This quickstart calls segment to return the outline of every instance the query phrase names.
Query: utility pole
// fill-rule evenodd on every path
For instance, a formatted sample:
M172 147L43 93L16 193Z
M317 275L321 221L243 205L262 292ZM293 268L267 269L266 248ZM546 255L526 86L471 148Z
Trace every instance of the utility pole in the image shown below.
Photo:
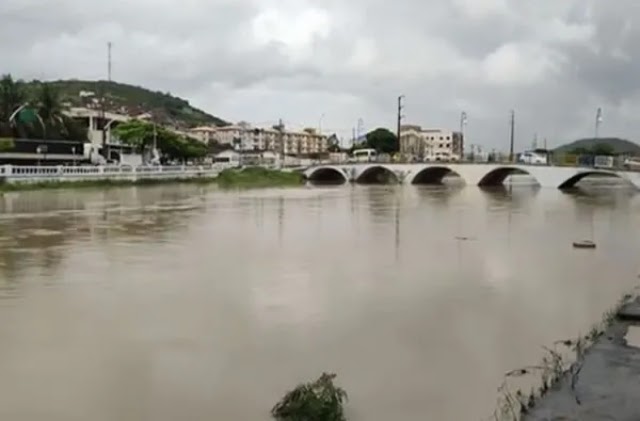
M401 128L402 118L403 120L404 116L402 113L404 107L403 103L404 95L400 95L398 98L398 102L397 121L397 134L398 150L400 150L400 143Z
M515 111L511 109L510 118L510 147L509 158L509 162L513 163L514 153L514 146L515 124Z
M596 113L595 130L595 139L597 139L599 138L599 134L600 126L602 122L602 109L600 108L598 108Z
M107 129L105 109L105 86L102 86L100 90L100 120L102 123L102 141L103 151L106 160L110 160L110 151L109 146L107 143ZM112 46L111 42L107 42L107 87L111 80L111 52Z
M278 142L280 157L281 162L280 163L281 168L284 164L285 151L284 138L284 125L282 119L279 119L279 122L276 128L278 132Z
M460 137L461 135L460 142L460 159L464 161L464 144L465 142L464 129L467 123L467 113L464 111L461 112L460 121Z

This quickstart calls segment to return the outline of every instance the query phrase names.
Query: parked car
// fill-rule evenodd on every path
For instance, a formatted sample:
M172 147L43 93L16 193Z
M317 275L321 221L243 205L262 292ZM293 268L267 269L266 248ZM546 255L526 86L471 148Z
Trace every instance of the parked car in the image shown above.
M630 158L625 159L623 165L626 169L631 170L640 170L640 158L634 157Z
M525 164L534 165L548 165L548 160L547 155L537 153L530 151L526 151L519 155L518 162Z

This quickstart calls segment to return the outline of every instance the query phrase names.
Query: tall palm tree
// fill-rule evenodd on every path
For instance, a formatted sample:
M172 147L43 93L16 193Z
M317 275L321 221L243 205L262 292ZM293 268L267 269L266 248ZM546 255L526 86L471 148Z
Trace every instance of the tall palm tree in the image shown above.
M46 137L47 128L52 128L57 129L58 134L62 134L66 131L65 128L63 110L59 97L58 92L47 83L43 83L41 86L36 98L37 110L37 114L41 120L44 130L43 137Z
M13 80L12 75L7 74L0 77L0 131L5 132L10 131L10 122L9 120L16 110L17 110L26 103L26 97L20 83Z

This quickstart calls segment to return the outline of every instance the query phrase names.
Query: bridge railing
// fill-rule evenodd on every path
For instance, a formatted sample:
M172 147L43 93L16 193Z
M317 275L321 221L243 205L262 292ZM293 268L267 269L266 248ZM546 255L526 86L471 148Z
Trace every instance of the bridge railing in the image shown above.
M26 166L0 165L0 176L6 181L10 182L15 180L32 181L80 180L101 178L105 179L112 178L126 178L130 179L143 178L191 177L200 176L206 176L215 177L223 170L232 166L226 163L213 163L215 164L197 165L157 166L94 166L90 165L80 166Z
M627 157L623 156L610 156L567 154L551 154L549 155L547 164L529 164L518 162L510 162L508 156L497 154L489 159L484 159L448 161L425 162L400 156L389 159L382 159L374 157L366 161L352 159L326 160L315 164L318 165L363 165L375 163L382 164L424 164L428 163L433 164L441 163L444 164L498 164L507 165L511 164L524 165L542 165L593 168L606 169L618 171L636 171L640 170L640 160L633 165L629 165Z

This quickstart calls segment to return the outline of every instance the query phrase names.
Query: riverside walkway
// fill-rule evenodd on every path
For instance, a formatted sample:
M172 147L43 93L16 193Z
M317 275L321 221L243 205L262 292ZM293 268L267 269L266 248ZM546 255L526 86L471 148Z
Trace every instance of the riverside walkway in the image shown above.
M636 421L640 419L640 298L621 307L611 325L604 333L585 353L577 370L565 374L558 384L552 389L523 417L523 421L542 421L559 420L594 421L599 420Z

